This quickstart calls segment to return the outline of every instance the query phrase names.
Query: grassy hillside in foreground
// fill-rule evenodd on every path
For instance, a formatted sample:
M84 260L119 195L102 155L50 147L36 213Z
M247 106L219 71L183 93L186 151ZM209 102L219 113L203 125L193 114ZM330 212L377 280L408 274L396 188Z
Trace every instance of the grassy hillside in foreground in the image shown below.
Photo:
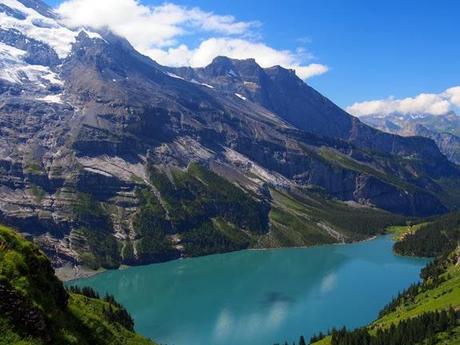
M460 246L451 253L437 259L426 267L421 274L423 282L412 286L398 296L383 309L379 318L369 326L352 331L342 330L332 332L332 334L321 339L313 339L312 344L319 345L388 345L399 344L422 345L455 345L460 344L460 325L459 321L460 303Z
M43 345L47 344L60 345L154 345L154 343L137 335L133 331L132 320L126 310L111 297L107 297L103 299L89 297L77 291L72 293L67 292L60 281L56 277L48 259L35 245L24 239L13 230L0 225L0 345Z

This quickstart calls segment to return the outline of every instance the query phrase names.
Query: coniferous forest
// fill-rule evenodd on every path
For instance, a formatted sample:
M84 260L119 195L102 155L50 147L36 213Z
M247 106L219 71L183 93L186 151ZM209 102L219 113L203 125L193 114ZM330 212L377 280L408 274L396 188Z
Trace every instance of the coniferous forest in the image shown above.
M403 239L395 244L394 249L397 254L424 257L436 257L450 251L454 250L458 245L460 238L460 212L455 212L440 217L433 221L423 225L416 231L405 235Z

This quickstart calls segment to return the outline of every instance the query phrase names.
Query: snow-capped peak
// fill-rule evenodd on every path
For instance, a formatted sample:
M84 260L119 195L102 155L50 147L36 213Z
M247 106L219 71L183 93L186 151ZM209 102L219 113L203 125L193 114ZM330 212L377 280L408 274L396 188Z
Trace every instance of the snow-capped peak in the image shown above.
M0 11L0 28L4 30L13 29L20 31L24 35L28 37L47 44L56 52L58 56L62 59L68 56L71 50L72 45L81 30L72 30L63 25L56 16L46 16L40 13L35 9L26 6L18 0L0 0L0 5L4 6ZM89 37L94 38L102 38L96 33L85 30Z

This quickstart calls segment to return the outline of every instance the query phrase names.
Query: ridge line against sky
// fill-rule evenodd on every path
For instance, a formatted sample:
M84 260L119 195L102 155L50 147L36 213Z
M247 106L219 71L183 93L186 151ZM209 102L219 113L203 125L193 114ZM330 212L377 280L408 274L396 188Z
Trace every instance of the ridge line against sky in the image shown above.
M239 59L254 58L263 67L270 67L278 65L295 70L298 76L304 80L328 72L328 67L319 63L311 63L313 56L301 47L291 50L286 49L280 50L272 48L259 39L258 28L261 24L257 21L238 21L233 15L220 15L205 11L197 7L190 7L182 6L171 3L163 3L156 6L147 6L135 0L66 0L57 7L57 11L63 18L65 24L70 27L88 27L99 29L107 27L115 33L128 39L138 51L152 58L160 64L175 67L189 66L196 67L203 67L209 64L217 56L222 55ZM192 47L183 41L193 35L197 35L200 39L196 46Z
M254 57L264 67L277 64L296 69L297 74L318 90L344 108L367 102L381 102L395 106L395 100L414 98L420 101L420 94L439 95L460 84L460 65L457 61L460 55L458 15L460 11L460 2L453 0L441 0L437 2L429 0L391 0L372 2L360 0L345 3L340 0L264 0L243 1L185 0L174 0L167 2L152 0L69 0L45 0L54 8L61 6L61 13L67 16L70 23L92 25L97 22L116 27L119 33L132 36L130 40L139 50L165 65L204 65L218 54L238 58ZM131 25L137 22L142 26L142 31L137 30ZM82 19L79 14L79 5L81 12L91 14ZM117 15L118 5L122 8L122 16Z

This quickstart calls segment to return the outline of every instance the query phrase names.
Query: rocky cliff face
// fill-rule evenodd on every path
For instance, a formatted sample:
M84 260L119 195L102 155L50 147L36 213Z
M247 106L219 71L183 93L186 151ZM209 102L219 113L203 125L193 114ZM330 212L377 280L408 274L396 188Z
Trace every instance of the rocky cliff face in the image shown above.
M13 1L14 7L4 5L1 14L0 48L2 52L0 79L0 215L3 221L19 226L25 232L30 231L57 263L70 260L112 267L122 262L137 263L256 246L302 245L360 238L370 234L359 231L363 219L386 219L367 231L376 232L389 222L389 214L379 209L406 216L422 216L442 213L455 206L454 190L445 186L458 184L460 171L439 152L433 141L423 138L405 138L375 130L346 113L302 81L291 71L278 67L263 69L253 60L241 61L220 57L204 68L170 68L161 66L134 50L128 42L107 32L72 31L62 26L49 8L39 1ZM340 224L334 212L356 220ZM245 212L254 222L244 222L240 205L246 205ZM46 39L58 33L64 38L58 43ZM324 214L322 208L327 204L331 215Z

